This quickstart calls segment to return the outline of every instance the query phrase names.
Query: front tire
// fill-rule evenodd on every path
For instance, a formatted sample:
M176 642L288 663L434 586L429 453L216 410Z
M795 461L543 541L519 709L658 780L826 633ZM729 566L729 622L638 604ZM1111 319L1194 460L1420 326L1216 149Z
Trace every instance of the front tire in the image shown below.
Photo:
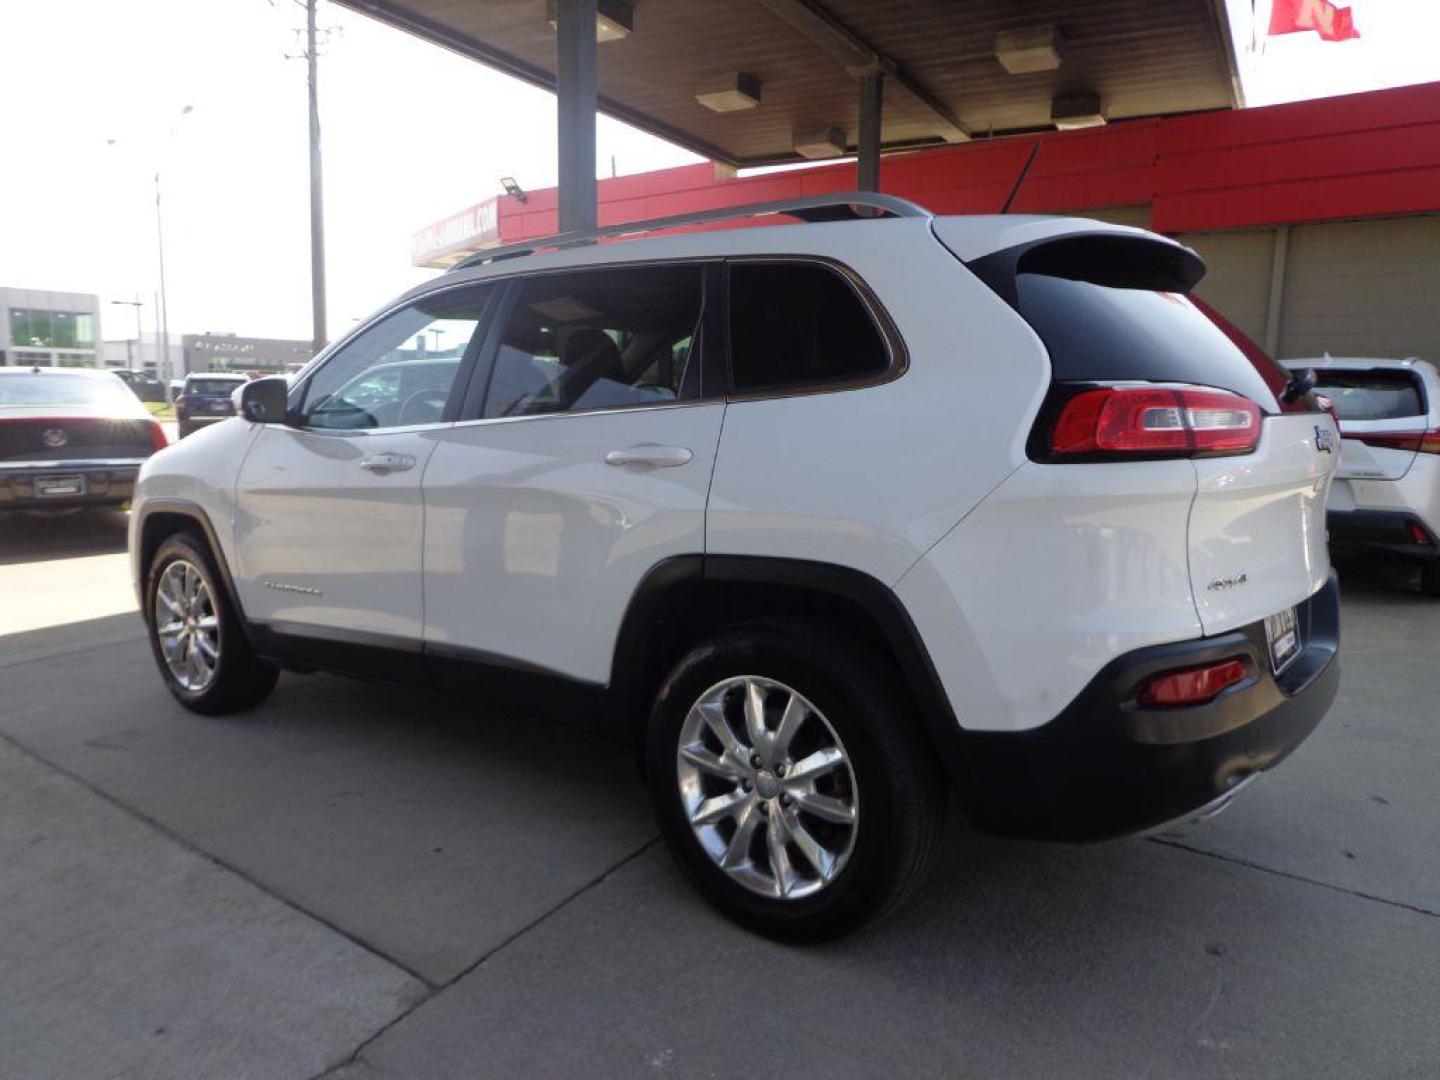
M256 657L244 633L239 617L229 600L208 545L196 534L179 533L163 541L146 576L145 613L152 651L167 688L188 710L205 715L221 715L250 709L268 697L278 678L279 668Z
M660 827L673 854L709 901L734 920L769 937L805 941L835 938L897 907L920 886L933 862L943 826L946 798L943 779L917 727L912 705L888 667L852 639L823 622L795 619L745 625L702 643L680 661L658 692L647 732L647 774Z

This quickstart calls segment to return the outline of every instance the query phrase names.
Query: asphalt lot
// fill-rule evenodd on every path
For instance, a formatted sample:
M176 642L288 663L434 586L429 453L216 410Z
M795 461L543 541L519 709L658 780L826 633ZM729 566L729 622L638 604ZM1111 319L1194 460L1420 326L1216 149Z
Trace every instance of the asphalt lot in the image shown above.
M997 842L952 826L942 866L918 900L893 920L838 944L800 950L753 938L709 912L656 845L645 799L624 748L541 722L487 714L483 703L439 699L321 676L285 676L269 704L244 718L202 721L174 705L155 674L125 577L123 516L0 523L0 1077L554 1077L559 1076L1434 1077L1440 1070L1440 609L1394 571L1344 567L1344 681L1337 705L1313 739L1219 818L1152 837L1079 847Z

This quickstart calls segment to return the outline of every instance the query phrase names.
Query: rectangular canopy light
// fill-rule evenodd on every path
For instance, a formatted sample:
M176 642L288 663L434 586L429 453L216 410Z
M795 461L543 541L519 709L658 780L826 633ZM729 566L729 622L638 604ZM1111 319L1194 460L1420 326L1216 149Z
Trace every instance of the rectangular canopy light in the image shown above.
M792 148L797 154L809 159L824 159L844 155L846 148L845 131L838 127L833 126L795 131L792 137Z
M633 29L633 5L625 0L597 0L596 39L598 43L624 39L629 36ZM556 0L547 0L546 10L548 22L553 31L557 25Z
M1051 121L1058 130L1069 130L1104 125L1106 121L1102 102L1099 94L1080 94L1053 99L1051 110Z
M1024 74L1058 69L1061 63L1060 36L1054 24L998 33L996 41L996 57L1009 74Z
M715 80L710 80L697 89L694 96L698 103L714 112L723 113L738 111L755 107L760 103L761 82L753 76L742 72L736 72Z

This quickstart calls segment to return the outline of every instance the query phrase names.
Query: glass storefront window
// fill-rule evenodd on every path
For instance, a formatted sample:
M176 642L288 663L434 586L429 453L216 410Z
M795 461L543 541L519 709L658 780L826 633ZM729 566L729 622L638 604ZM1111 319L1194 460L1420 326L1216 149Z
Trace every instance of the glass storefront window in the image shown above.
M17 309L10 311L10 339L14 346L40 348L93 347L95 343L95 316L91 313Z

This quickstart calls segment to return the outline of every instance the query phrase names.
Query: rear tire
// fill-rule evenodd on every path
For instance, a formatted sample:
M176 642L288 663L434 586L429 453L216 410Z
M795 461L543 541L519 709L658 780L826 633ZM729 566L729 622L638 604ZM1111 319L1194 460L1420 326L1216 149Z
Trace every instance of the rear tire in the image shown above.
M911 701L888 667L858 643L823 621L788 619L744 625L701 643L679 662L659 690L649 722L646 744L647 773L657 818L673 855L711 903L732 919L764 935L798 942L834 938L895 909L920 886L935 861L947 804L945 785L932 752L918 730Z
M209 546L200 536L183 531L166 539L157 552L147 574L144 611L153 655L168 689L185 708L202 715L221 715L248 710L261 702L273 691L280 669L256 657L226 592Z
M1420 577L1421 593L1429 597L1440 599L1440 559L1432 559L1421 564L1421 573Z

